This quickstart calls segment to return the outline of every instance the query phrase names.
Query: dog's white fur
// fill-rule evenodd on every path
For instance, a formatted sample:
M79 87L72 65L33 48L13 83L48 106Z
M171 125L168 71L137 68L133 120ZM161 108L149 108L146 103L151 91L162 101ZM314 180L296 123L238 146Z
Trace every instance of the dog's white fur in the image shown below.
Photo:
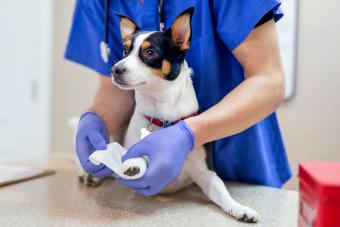
M124 75L124 85L117 83L113 78L113 83L122 89L135 91L135 96L136 106L125 136L124 145L126 149L140 140L140 132L142 128L146 128L149 123L146 119L145 115L156 118L169 121L175 121L198 110L198 104L191 78L192 71L188 66L186 62L182 64L180 72L177 78L173 81L166 80L154 75L151 69L142 62L138 56L138 52L142 43L151 33L137 35L132 52L125 58L115 65L123 64L127 71ZM237 202L231 197L227 190L223 181L218 177L216 173L208 169L205 160L205 152L203 146L190 153L180 175L176 181L161 192L164 193L173 193L195 182L210 199L228 213L238 219L255 222L259 219L256 211ZM158 130L157 125L154 130Z

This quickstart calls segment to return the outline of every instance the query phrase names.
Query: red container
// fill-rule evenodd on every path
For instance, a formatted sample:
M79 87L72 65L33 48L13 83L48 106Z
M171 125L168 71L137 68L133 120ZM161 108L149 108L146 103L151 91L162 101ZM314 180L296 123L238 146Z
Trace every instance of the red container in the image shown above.
M330 162L304 162L299 165L299 208L298 227L305 227L310 226L317 227L340 227L340 163Z

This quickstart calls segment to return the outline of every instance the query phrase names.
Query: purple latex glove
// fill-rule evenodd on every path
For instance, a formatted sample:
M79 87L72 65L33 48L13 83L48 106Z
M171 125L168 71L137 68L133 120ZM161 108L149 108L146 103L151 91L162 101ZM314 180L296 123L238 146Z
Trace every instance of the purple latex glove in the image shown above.
M194 134L184 121L179 121L177 124L157 131L144 138L131 147L126 154L122 157L122 161L132 158L144 156L148 156L149 160L147 171L142 178L134 180L127 180L119 177L120 182L128 186L137 192L143 195L148 196L156 194L177 179L186 160L188 155L193 148L194 144Z
M76 150L78 158L84 170L85 171L93 176L98 177L109 176L113 174L112 170L102 164L98 165L95 165L88 160L88 157L96 150L103 150L107 148L107 143L109 142L109 138L107 130L105 125L101 118L96 114L92 112L87 112L82 115L79 121L79 124L76 136Z

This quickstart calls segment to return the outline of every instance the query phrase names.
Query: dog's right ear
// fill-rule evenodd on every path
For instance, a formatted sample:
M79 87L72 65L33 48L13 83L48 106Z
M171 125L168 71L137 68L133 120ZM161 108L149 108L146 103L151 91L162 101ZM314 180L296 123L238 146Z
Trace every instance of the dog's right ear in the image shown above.
M190 47L191 36L192 30L191 25L191 21L194 11L194 7L190 7L182 12L175 20L169 29L165 31L165 34L169 36L172 40L176 47L182 52L186 52Z
M133 34L135 34L138 29L139 31L139 28L135 22L130 18L126 16L116 13L116 15L120 17L120 26L121 38L123 42L124 43L132 38Z

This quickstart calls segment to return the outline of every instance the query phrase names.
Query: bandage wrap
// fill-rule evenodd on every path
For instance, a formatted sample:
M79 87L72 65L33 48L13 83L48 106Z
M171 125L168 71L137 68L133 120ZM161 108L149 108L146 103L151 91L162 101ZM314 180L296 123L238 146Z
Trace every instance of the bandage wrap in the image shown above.
M102 163L106 166L112 170L118 175L123 178L128 179L136 179L140 178L144 175L147 168L147 161L144 157L129 159L124 162L121 161L121 157L128 151L118 143L114 142L107 145L107 150L98 150L92 153L89 157L89 159L93 164L98 165ZM130 168L135 168L139 168L139 172L135 175L131 176L126 174L126 171Z

